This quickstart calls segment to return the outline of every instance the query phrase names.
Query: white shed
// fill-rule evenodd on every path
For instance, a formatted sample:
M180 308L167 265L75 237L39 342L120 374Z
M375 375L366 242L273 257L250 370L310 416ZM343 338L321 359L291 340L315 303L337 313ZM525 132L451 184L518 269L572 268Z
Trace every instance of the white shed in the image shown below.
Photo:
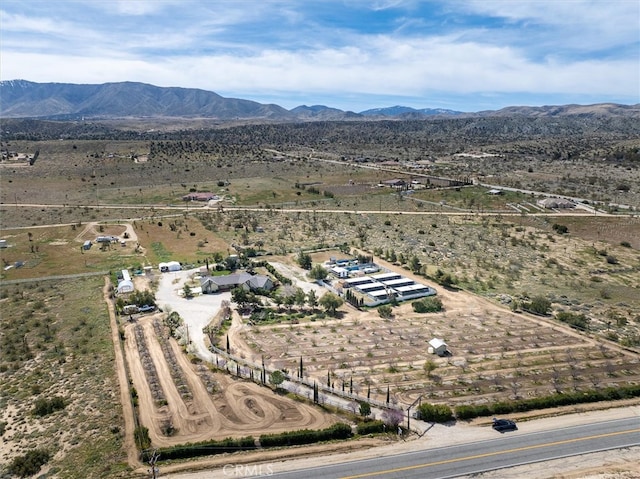
M161 272L165 272L180 271L181 269L181 265L179 262L175 261L169 261L171 262L159 263L159 269Z
M135 288L134 287L133 282L130 280L123 280L118 283L118 285L117 290L118 294L125 294L133 292Z
M348 278L349 274L348 270L342 267L336 266L331 269L331 272L338 278Z
M434 338L429 341L429 347L428 349L429 353L436 354L439 356L445 356L448 352L448 347L446 343L441 339L437 338Z

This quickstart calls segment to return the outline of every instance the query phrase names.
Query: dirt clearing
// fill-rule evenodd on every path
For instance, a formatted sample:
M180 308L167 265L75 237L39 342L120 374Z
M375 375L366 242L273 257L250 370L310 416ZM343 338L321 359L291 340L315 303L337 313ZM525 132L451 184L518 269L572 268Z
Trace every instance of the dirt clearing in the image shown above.
M138 395L140 420L148 429L153 445L159 447L230 437L258 436L266 432L274 433L298 429L319 429L327 427L336 422L336 418L307 405L276 394L267 388L248 382L235 380L223 373L214 373L199 362L192 364L182 352L175 340L167 338L158 315L153 315L125 324L125 350L132 379Z

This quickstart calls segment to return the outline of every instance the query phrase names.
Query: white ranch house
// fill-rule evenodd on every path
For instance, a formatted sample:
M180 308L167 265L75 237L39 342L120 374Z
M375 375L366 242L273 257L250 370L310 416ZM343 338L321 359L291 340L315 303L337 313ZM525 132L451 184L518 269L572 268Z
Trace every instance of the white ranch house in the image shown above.
M216 276L205 276L200 278L200 283L203 294L220 292L230 290L239 286L248 291L258 289L271 290L276 286L270 277L262 275L252 275L245 272L226 275Z

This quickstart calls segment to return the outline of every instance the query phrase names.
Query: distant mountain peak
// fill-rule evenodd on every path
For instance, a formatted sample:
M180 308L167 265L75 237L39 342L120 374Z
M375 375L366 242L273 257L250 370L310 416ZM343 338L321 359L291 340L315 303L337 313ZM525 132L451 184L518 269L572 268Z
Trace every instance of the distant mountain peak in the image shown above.
M139 82L116 82L96 84L37 83L21 81L5 81L0 84L0 117L56 118L65 119L80 117L89 118L155 117L213 118L222 120L267 118L292 119L291 114L285 109L276 105L265 105L248 100L225 98L213 92L198 89L175 87L161 87Z
M463 112L446 109L437 109L429 108L417 109L410 107L397 105L391 107L370 109L360 112L361 115L368 116L374 116L393 117L410 115L412 117L432 116L439 115L458 115L463 114Z
M589 105L567 105L534 107L518 106L504 108L500 110L470 113L438 108L417 109L400 105L371 109L356 113L322 105L303 105L287 110L275 104L263 104L253 101L234 98L226 98L207 90L177 87L161 87L139 82L116 82L97 84L39 83L21 79L0 81L0 117L7 118L74 119L140 117L173 118L207 118L221 120L320 121L368 120L391 119L417 120L431 118L509 116L544 117L563 116L598 117L609 116L620 116L640 118L640 105L623 105L608 103Z

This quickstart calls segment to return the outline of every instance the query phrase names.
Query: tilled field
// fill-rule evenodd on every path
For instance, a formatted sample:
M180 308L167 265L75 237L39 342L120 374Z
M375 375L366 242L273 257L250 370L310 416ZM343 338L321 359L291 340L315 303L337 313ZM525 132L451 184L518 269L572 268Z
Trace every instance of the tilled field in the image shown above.
M213 373L201 364L191 364L173 339L168 339L157 317L146 317L138 322L125 325L125 347L129 369L138 397L141 423L148 428L153 445L160 447L199 441L279 432L296 429L313 428L324 428L335 422L334 418L312 407L275 394L268 389L249 382L237 381L224 374Z

